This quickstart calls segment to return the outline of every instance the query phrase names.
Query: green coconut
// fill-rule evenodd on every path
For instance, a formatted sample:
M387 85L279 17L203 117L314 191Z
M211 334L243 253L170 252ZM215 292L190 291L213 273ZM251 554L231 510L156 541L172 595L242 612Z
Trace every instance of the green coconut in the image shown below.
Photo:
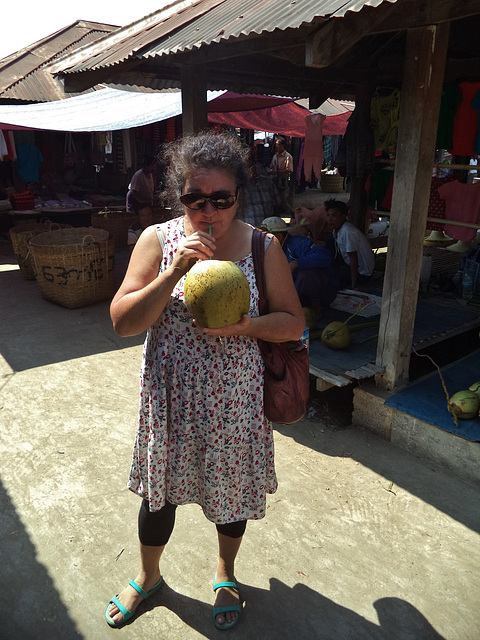
M470 419L478 415L480 403L479 396L474 391L468 390L462 390L450 397L448 404L448 411L459 419L466 420Z
M241 269L231 261L215 260L203 260L194 264L187 274L184 286L184 297L187 307L200 326L208 328L218 328L239 322L243 315L248 313L250 304L250 288L245 275Z
M322 332L321 339L329 348L339 350L347 348L351 342L351 335L350 330L347 324L339 321L334 321L327 325Z
M480 401L480 382L473 383L475 384L470 385L469 390L475 392L479 398Z

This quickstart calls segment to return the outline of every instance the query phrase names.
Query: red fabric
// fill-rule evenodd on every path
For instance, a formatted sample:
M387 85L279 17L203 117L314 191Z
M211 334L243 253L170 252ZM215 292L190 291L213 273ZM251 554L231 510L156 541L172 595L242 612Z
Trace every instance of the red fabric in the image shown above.
M253 94L239 94L228 91L208 103L208 113L220 113L257 110L288 103L292 103L294 99L285 97L276 97Z
M445 201L438 192L438 189L445 184L454 180L453 176L450 175L445 177L432 177L429 202L428 217L433 217L441 219L445 219L445 209L446 205ZM439 223L428 221L426 227L429 230L443 231L445 226L444 223Z
M221 113L208 113L208 122L224 124L224 125L273 133L277 132L286 135L296 137L305 137L305 116L310 112L292 102L277 106L249 111L241 111Z
M296 137L305 137L306 129L305 117L312 113L291 101L274 107L246 111L224 112L209 112L208 117L209 122L223 124L229 126L281 134ZM344 135L351 112L349 111L338 115L325 117L323 128L323 135Z
M453 155L471 156L474 155L474 143L478 128L478 110L472 109L471 104L476 94L480 89L480 82L471 83L467 82L462 82L459 86L462 92L462 101L459 105L455 117L453 127L453 145L450 151Z
M446 218L452 220L477 224L480 217L480 183L466 184L456 181L449 182L438 188L438 192L446 203ZM476 236L476 229L446 224L444 230L445 234L457 240L467 242L471 242Z
M323 135L344 135L348 124L348 120L352 113L352 111L346 111L346 112L331 116L326 116L325 120L323 124Z

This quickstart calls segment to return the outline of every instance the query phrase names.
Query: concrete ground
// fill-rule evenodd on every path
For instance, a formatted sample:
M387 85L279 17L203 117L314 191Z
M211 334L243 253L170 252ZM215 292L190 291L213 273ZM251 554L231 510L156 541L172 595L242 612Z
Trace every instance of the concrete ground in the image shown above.
M315 414L316 398L312 396L309 417L296 425L275 428L278 493L268 497L267 518L249 523L236 566L245 606L240 624L229 632L216 631L211 621L212 578L216 562L216 532L195 504L178 509L176 530L161 562L166 585L140 608L141 613L121 630L110 630L103 618L106 603L137 573L138 557L136 522L139 499L125 489L135 431L141 338L121 339L112 330L106 302L71 311L43 300L35 282L24 280L14 262L8 243L0 243L0 540L0 582L2 601L1 638L7 640L102 640L110 638L187 640L198 638L329 640L478 640L480 632L480 544L480 489L396 448L365 429L342 427ZM117 267L120 275L127 259L119 254Z

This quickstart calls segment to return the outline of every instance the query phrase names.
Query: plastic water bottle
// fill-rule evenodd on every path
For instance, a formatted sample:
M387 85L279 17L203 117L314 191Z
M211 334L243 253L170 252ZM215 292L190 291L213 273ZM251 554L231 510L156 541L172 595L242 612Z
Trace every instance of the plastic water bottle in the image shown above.
M301 341L307 346L307 349L309 349L309 328L307 324L301 337Z
M470 274L468 269L465 269L462 280L462 295L463 299L473 299L473 280Z

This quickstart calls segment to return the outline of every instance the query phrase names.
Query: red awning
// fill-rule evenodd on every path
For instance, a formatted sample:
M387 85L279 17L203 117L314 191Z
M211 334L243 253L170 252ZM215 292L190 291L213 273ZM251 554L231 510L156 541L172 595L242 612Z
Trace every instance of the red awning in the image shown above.
M209 122L240 128L281 134L296 137L305 137L306 128L305 117L311 112L297 104L290 98L274 98L266 96L252 95L243 95L227 92L208 103L208 118ZM336 115L326 116L323 126L323 135L344 135L351 112L350 110ZM233 109L228 112L227 108Z

